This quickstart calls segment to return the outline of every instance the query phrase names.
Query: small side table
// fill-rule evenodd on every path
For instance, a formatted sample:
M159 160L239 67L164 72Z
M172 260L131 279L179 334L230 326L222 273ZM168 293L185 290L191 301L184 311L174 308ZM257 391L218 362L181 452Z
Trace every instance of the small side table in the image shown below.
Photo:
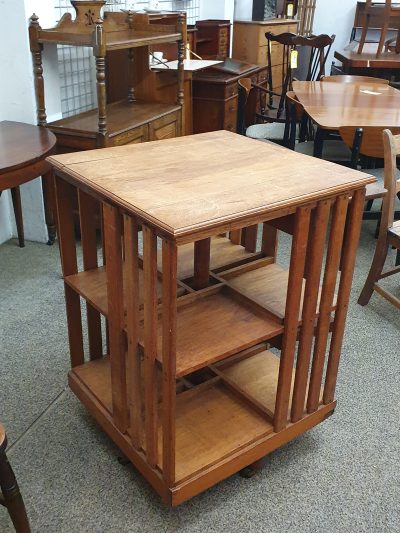
M45 128L18 122L0 121L0 193L7 189L11 190L20 248L24 246L24 235L20 191L19 186L37 177L42 175L42 182L45 212L45 217L49 238L48 244L53 244L56 233L54 209L54 191L52 171L50 166L44 159L53 152L56 142L56 138L52 132Z

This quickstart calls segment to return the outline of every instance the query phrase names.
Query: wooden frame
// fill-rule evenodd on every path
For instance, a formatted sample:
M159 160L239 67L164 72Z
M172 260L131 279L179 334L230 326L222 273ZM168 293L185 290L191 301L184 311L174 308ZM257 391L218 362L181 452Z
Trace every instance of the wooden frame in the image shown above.
M161 23L150 15L132 12L104 12L101 19L101 10L105 4L105 0L71 1L76 12L75 19L69 12L65 14L54 28L41 29L37 15L32 15L29 28L30 46L33 59L38 125L47 126L56 134L60 152L98 148L140 142L181 135L184 130L184 55L187 36L185 13L175 13L166 17L166 23ZM51 43L78 46L84 46L92 48L96 66L97 109L48 123L46 114L42 56L44 43ZM136 91L136 87L152 76L149 67L149 47L165 43L176 43L178 64L176 76L176 93L172 100L170 94L156 101L148 89ZM106 95L107 65L106 59L109 54L118 51L126 53L126 67L128 71L128 87L124 98L108 104Z
M72 365L68 380L72 389L102 427L169 506L175 506L247 466L324 420L335 408L334 393L366 186L374 178L340 166L330 177L330 189L326 189L325 173L332 171L329 162L312 162L300 155L273 145L255 146L255 141L223 131L190 137L104 151L94 158L90 153L70 154L50 158L56 172L62 262L65 282ZM77 273L75 244L71 227L71 191L76 187L87 208L100 202L103 211L106 266L101 267ZM84 359L79 301L80 296L108 318L109 352L105 357ZM297 190L273 192L271 185L274 174L263 164L266 159L280 167L280 180L285 180L291 167L302 168L308 182ZM293 236L289 271L276 263L277 227ZM140 193L131 172L133 160L139 175L144 171L151 156L155 170L160 162L165 164L162 177L150 169L146 177L146 192ZM233 169L217 174L220 150L226 150ZM135 204L115 189L128 180L135 193ZM94 244L87 229L82 243L85 257L91 256ZM194 160L207 150L209 170L198 168ZM106 179L111 165L119 164L120 178ZM242 188L251 191L257 181L262 188L243 199ZM326 238L329 243L325 268L322 261ZM267 349L267 342L279 349L280 357ZM189 172L186 157L191 157L195 170ZM187 174L177 179L177 170L187 168ZM194 179L197 184L197 196L191 199ZM179 208L170 206L171 198L178 198ZM257 233L262 231L260 250L257 246ZM98 188L98 175L106 176ZM257 159L250 155L261 150ZM157 216L150 205L158 207Z

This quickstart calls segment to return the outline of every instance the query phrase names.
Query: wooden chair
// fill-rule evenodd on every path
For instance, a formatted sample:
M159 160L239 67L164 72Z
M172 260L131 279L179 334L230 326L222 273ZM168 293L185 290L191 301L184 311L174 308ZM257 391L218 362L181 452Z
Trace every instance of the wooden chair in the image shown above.
M326 60L335 37L323 34L318 36L305 37L291 33L284 33L276 35L271 32L266 32L267 46L268 76L267 88L260 85L254 84L260 91L260 98L261 112L256 115L259 121L286 123L285 109L286 97L287 91L292 90L293 72L295 70L292 66L292 53L297 47L306 48L310 48L310 56L305 81L318 81L325 72L325 68ZM282 74L279 80L275 79L273 68L275 51L277 48L273 43L281 45L282 53ZM267 95L267 105L262 100L262 95ZM275 87L280 87L279 92L275 92Z
M400 272L400 221L394 222L394 213L395 195L400 191L399 183L396 179L396 156L400 156L400 135L394 136L390 130L384 130L383 137L385 168L384 183L387 193L383 200L382 215L378 239L374 256L368 276L359 298L358 303L365 306L369 301L374 291L382 296L399 309L400 309L400 299L385 289L378 283L381 279ZM395 247L397 250L397 256L396 267L384 272L384 267L389 247Z
M0 423L0 504L6 507L8 511L17 533L30 533L30 528L24 503L13 471L6 455L7 439L4 427Z
M385 46L385 41L389 27L390 19L400 17L400 7L392 4L392 0L386 0L384 4L381 2L375 2L372 0L366 0L364 23L358 49L358 54L362 53L366 40L368 31L370 27L370 21L372 16L379 16L382 22L381 29L381 33L376 56L380 56ZM400 31L399 31L396 39L395 52L400 54Z
M254 139L265 141L272 141L287 147L293 149L295 145L297 122L301 118L297 116L297 111L296 107L292 107L290 112L285 113L286 119L285 123L260 123L248 125L246 118L255 116L256 100L251 97L255 95L255 89L250 78L242 78L238 83L238 116L237 133L241 134ZM288 92L286 96L294 102L295 96L293 92Z
M341 137L345 143L352 151L352 164L353 168L357 168L361 155L369 161L377 159L384 159L384 141L383 132L388 130L382 127L367 127L363 128L347 127L343 127L338 130ZM366 190L367 210L371 209L374 199L383 198L387 189L382 183L374 183L367 186ZM391 130L394 135L400 134L400 128L394 128ZM400 191L400 181L398 187Z
M336 75L334 76L323 76L320 81L326 82L347 83L356 83L361 82L370 83L385 84L385 85L389 84L389 80L384 79L382 78L378 78L366 76L348 75Z

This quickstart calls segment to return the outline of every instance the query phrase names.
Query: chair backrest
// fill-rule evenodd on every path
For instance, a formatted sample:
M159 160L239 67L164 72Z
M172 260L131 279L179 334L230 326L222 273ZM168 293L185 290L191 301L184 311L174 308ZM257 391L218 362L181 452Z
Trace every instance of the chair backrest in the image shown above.
M245 135L247 125L246 116L248 116L251 110L247 110L247 106L249 99L250 94L252 90L252 82L251 78L241 78L238 82L238 102L237 125L237 134ZM254 117L255 111L255 104L254 109L252 113Z
M326 34L320 34L322 35L306 37L298 35L293 39L293 43L295 46L308 47L311 49L307 73L305 81L319 81L321 77L325 74L325 67L328 56L336 36L334 35L330 36Z
M277 116L281 115L285 105L285 99L287 91L292 89L293 74L292 61L292 51L295 51L297 47L306 47L310 48L310 57L306 76L304 81L318 81L325 72L325 64L335 36L329 36L324 34L317 36L306 37L287 32L276 35L270 31L265 34L267 40L268 84L268 88L271 93L274 92L274 87L279 87L280 95ZM276 80L274 76L273 67L274 64L282 64L281 79ZM278 62L277 63L275 55L278 48L272 44L275 43L280 44L282 52ZM272 106L272 95L269 102Z
M349 75L338 75L336 76L323 76L320 81L326 82L345 83L371 83L382 84L386 85L389 84L389 80L385 79L365 76Z
M358 153L367 157L376 158L384 158L384 150L383 135L384 127L369 127L359 128L346 126L339 129L340 136L347 146L352 150L358 150ZM359 138L358 145L355 141L356 132L361 130L362 133ZM396 135L400 134L400 128L392 128L391 131Z
M384 186L387 192L383 199L381 223L380 231L385 231L393 225L395 206L395 200L398 189L398 181L396 180L397 166L397 157L400 156L400 134L393 135L392 131L385 129L383 133L384 159Z
M295 150L295 146L297 129L297 124L301 122L301 121L304 116L304 108L302 104L298 101L294 92L289 90L286 95L286 119L284 137L284 145L290 149Z
M280 100L278 106L278 115L279 117L284 107L286 92L292 89L292 78L291 57L291 53L294 48L293 40L297 35L286 31L285 33L275 35L273 32L267 32L265 36L267 40L267 49L268 87L269 91L274 92L274 87L280 87ZM273 64L281 64L282 66L280 77L278 81L275 78L273 68ZM273 42L281 45L281 58L275 58L276 51L280 48L273 46ZM272 104L272 95L270 98L270 104Z

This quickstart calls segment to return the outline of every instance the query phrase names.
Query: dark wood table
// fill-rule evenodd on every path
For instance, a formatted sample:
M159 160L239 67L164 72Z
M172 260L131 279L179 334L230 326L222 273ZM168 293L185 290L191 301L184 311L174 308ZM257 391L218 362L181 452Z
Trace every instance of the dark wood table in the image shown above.
M367 75L373 77L378 77L390 80L393 76L396 80L400 79L400 55L393 52L383 52L378 58L376 57L377 43L369 43L365 44L363 52L360 54L357 53L358 42L355 41L344 50L335 52L334 57L342 63L342 70L344 74L361 75Z
M53 244L55 237L54 200L53 179L50 165L44 159L53 152L56 142L56 137L46 128L18 122L0 121L0 195L3 190L11 189L20 248L24 246L24 234L20 192L19 186L37 177L42 175L42 183L45 212L45 217L49 238L48 244Z

